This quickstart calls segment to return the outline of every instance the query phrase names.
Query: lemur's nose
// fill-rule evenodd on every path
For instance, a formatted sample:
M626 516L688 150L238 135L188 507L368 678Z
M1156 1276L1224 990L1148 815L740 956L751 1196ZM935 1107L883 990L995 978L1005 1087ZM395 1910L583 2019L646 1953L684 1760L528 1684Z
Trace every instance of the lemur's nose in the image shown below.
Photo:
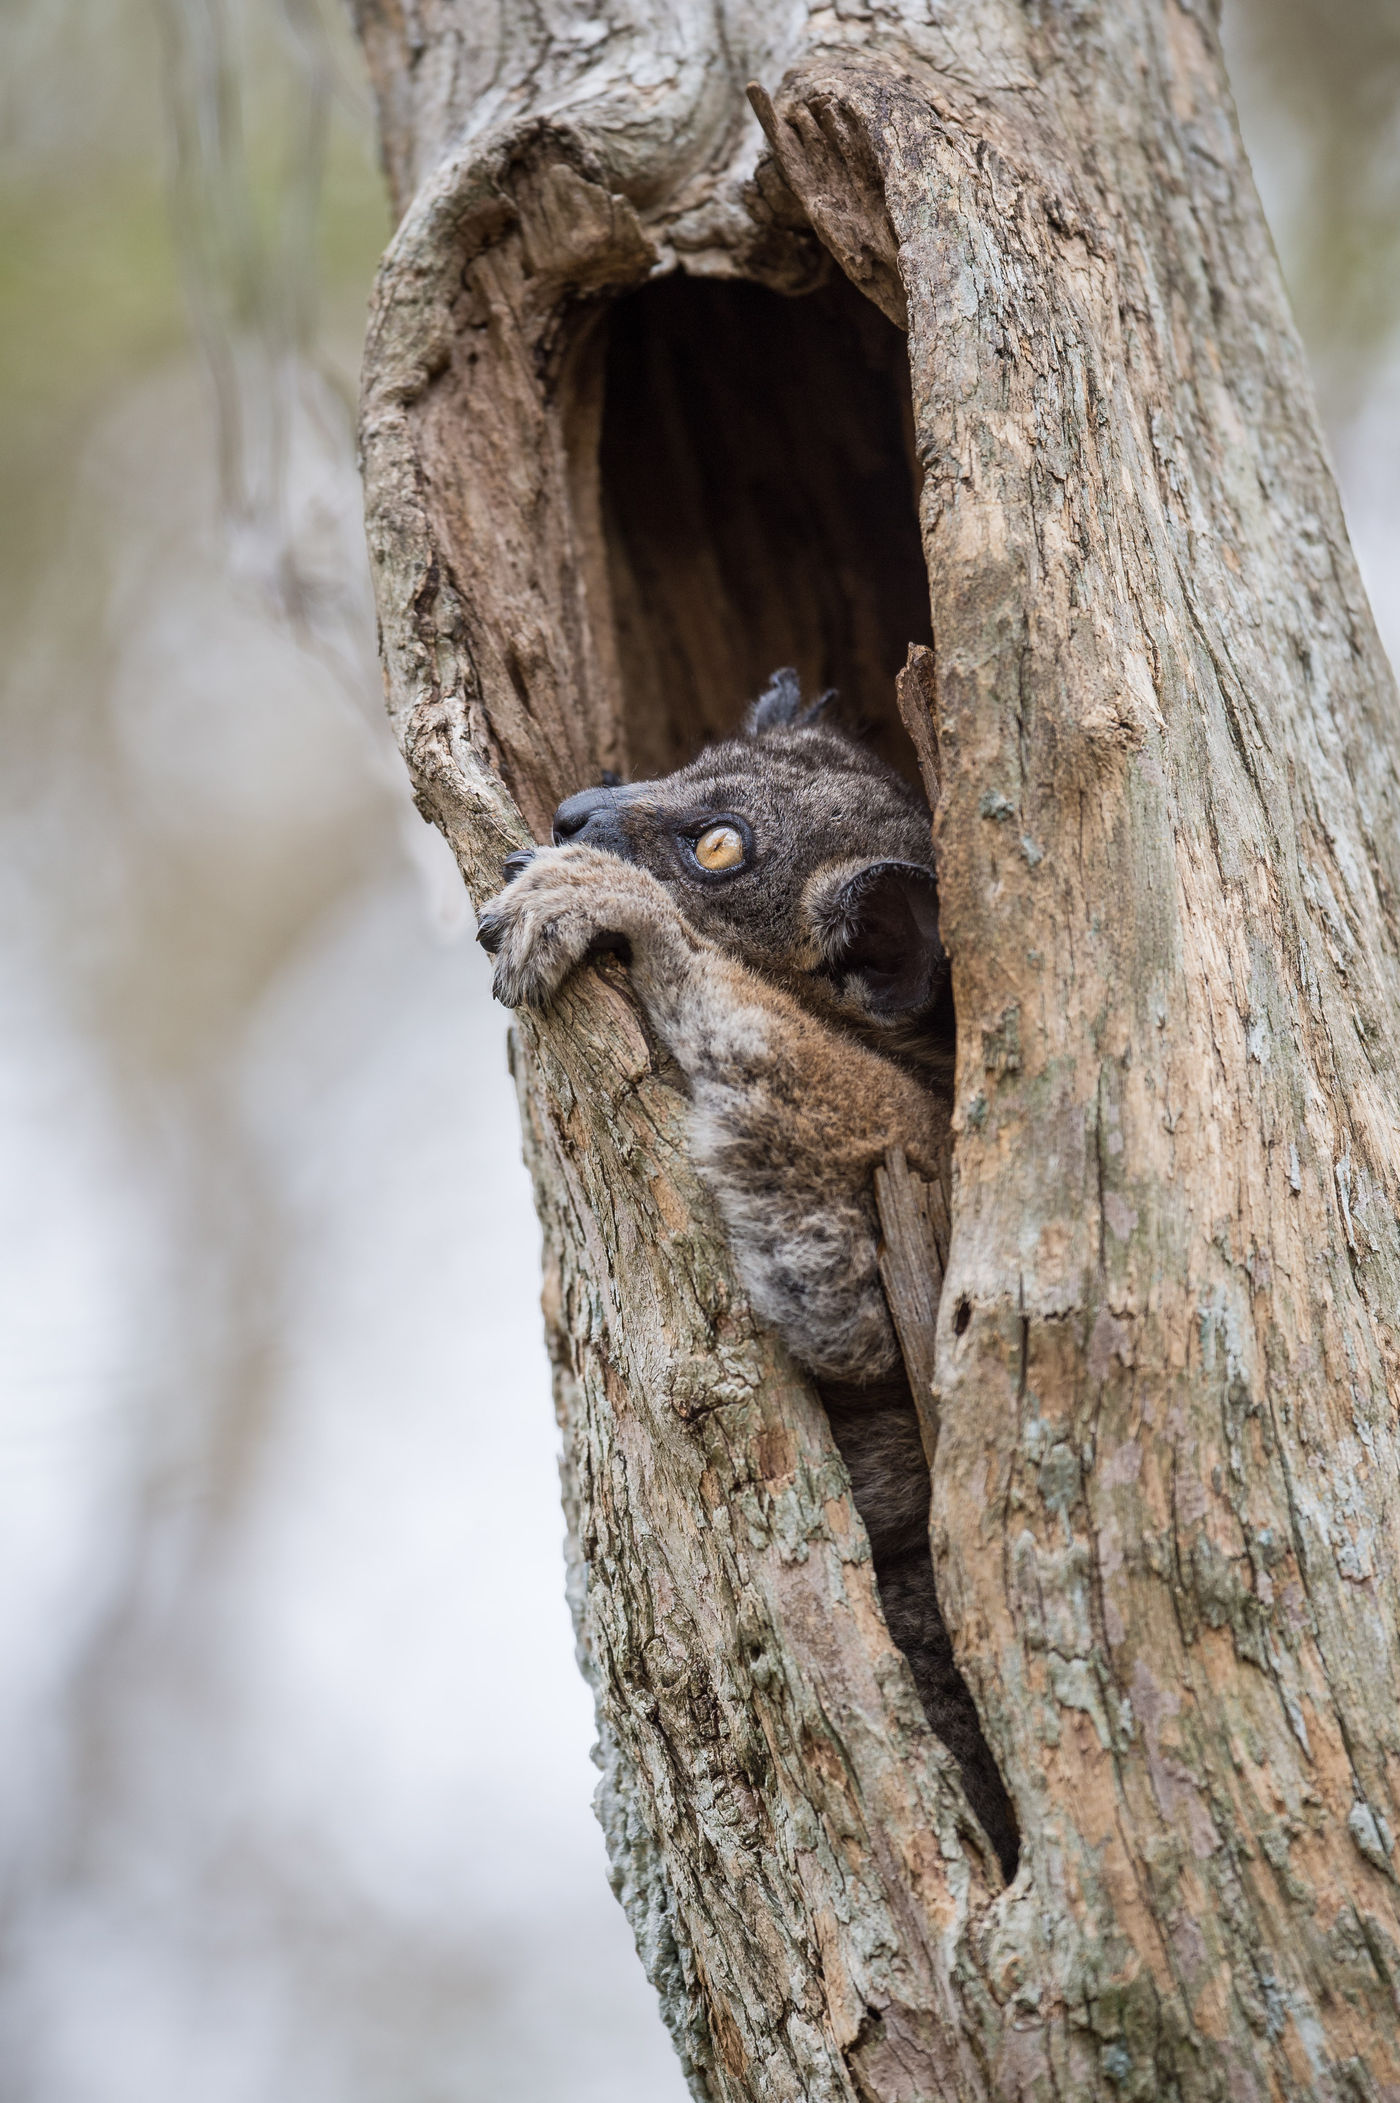
M553 822L553 838L555 844L562 844L577 837L587 826L591 818L610 803L609 791L598 789L591 789L576 794L562 802L557 808Z
M611 787L599 787L583 791L565 800L557 808L553 822L553 839L556 844L574 843L590 845L625 854L626 842L620 823L617 794Z

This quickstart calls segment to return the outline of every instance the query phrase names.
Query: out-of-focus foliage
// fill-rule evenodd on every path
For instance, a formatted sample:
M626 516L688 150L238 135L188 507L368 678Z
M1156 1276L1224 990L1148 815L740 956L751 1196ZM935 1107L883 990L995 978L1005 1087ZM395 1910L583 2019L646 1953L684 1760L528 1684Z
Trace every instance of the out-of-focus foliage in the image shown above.
M1395 0L1227 0L1225 22L1237 102L1304 338L1317 373L1326 417L1335 428L1352 416L1400 321L1400 7Z
M170 2103L193 2090L224 2103L372 2103L478 2094L538 2103L659 2100L678 2077L605 1874L589 1804L588 1701L570 1656L532 1218L518 1158L502 1032L473 949L440 939L465 914L451 859L415 814L382 717L351 434L360 331L387 219L353 41L334 0L18 0L0 14L0 841L0 1932L0 2092L36 2103Z
M380 185L367 185L369 112L340 18L324 0L281 0L277 8L231 5L229 0L159 0L171 165L168 187L191 320L213 390L222 506L232 538L231 561L300 632L339 658L351 694L367 692L364 569L321 520L292 515L292 488L299 423L309 418L322 439L346 453L353 412L348 388L320 351L318 331L322 279L345 278L362 290L368 281L365 235L371 229L388 233Z

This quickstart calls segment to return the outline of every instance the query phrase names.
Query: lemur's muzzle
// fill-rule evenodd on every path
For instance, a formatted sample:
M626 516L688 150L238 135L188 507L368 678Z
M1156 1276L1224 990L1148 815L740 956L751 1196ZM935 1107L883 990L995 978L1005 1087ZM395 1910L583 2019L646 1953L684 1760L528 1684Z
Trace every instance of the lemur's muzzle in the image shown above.
M558 806L553 821L553 840L556 845L581 844L600 848L629 860L635 858L621 822L621 805L635 793L634 789L604 786L583 791L567 799Z

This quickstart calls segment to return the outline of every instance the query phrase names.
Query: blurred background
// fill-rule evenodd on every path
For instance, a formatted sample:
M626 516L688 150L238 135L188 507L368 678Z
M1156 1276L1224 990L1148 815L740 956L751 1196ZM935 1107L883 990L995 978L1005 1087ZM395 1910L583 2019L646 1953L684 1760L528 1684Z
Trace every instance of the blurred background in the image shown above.
M555 1439L537 1312L537 1242L504 1063L504 1034L447 850L414 814L382 721L353 456L353 395L367 291L388 228L359 58L337 0L8 0L0 15L0 825L0 1148L0 2097L16 2103L475 2103L680 2103L682 2087L606 1875L591 1808L591 1715L563 1605ZM1392 0L1226 0L1226 25L1243 125L1311 357L1357 549L1393 658L1400 642L1400 19Z

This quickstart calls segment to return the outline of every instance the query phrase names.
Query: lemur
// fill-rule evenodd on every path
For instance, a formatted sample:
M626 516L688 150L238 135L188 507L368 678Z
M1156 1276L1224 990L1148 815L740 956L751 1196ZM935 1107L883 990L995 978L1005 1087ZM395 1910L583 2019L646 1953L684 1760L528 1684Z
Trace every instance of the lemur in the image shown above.
M955 1659L937 1600L927 1535L931 1483L913 1403L879 1274L873 1171L896 1144L920 1176L947 1181L955 1033L948 966L940 938L929 812L921 797L855 738L823 721L830 694L805 707L795 671L779 671L751 710L744 730L663 779L623 785L609 777L558 806L551 846L509 856L506 887L481 910L477 939L495 956L494 993L504 1004L545 1006L578 964L606 949L621 950L648 1018L690 1087L692 1155L721 1212L739 1276L754 1308L816 1380L867 1531L887 1626L911 1665L930 1725L957 1758L969 1800L1011 1877L1018 1849L1015 1816Z

